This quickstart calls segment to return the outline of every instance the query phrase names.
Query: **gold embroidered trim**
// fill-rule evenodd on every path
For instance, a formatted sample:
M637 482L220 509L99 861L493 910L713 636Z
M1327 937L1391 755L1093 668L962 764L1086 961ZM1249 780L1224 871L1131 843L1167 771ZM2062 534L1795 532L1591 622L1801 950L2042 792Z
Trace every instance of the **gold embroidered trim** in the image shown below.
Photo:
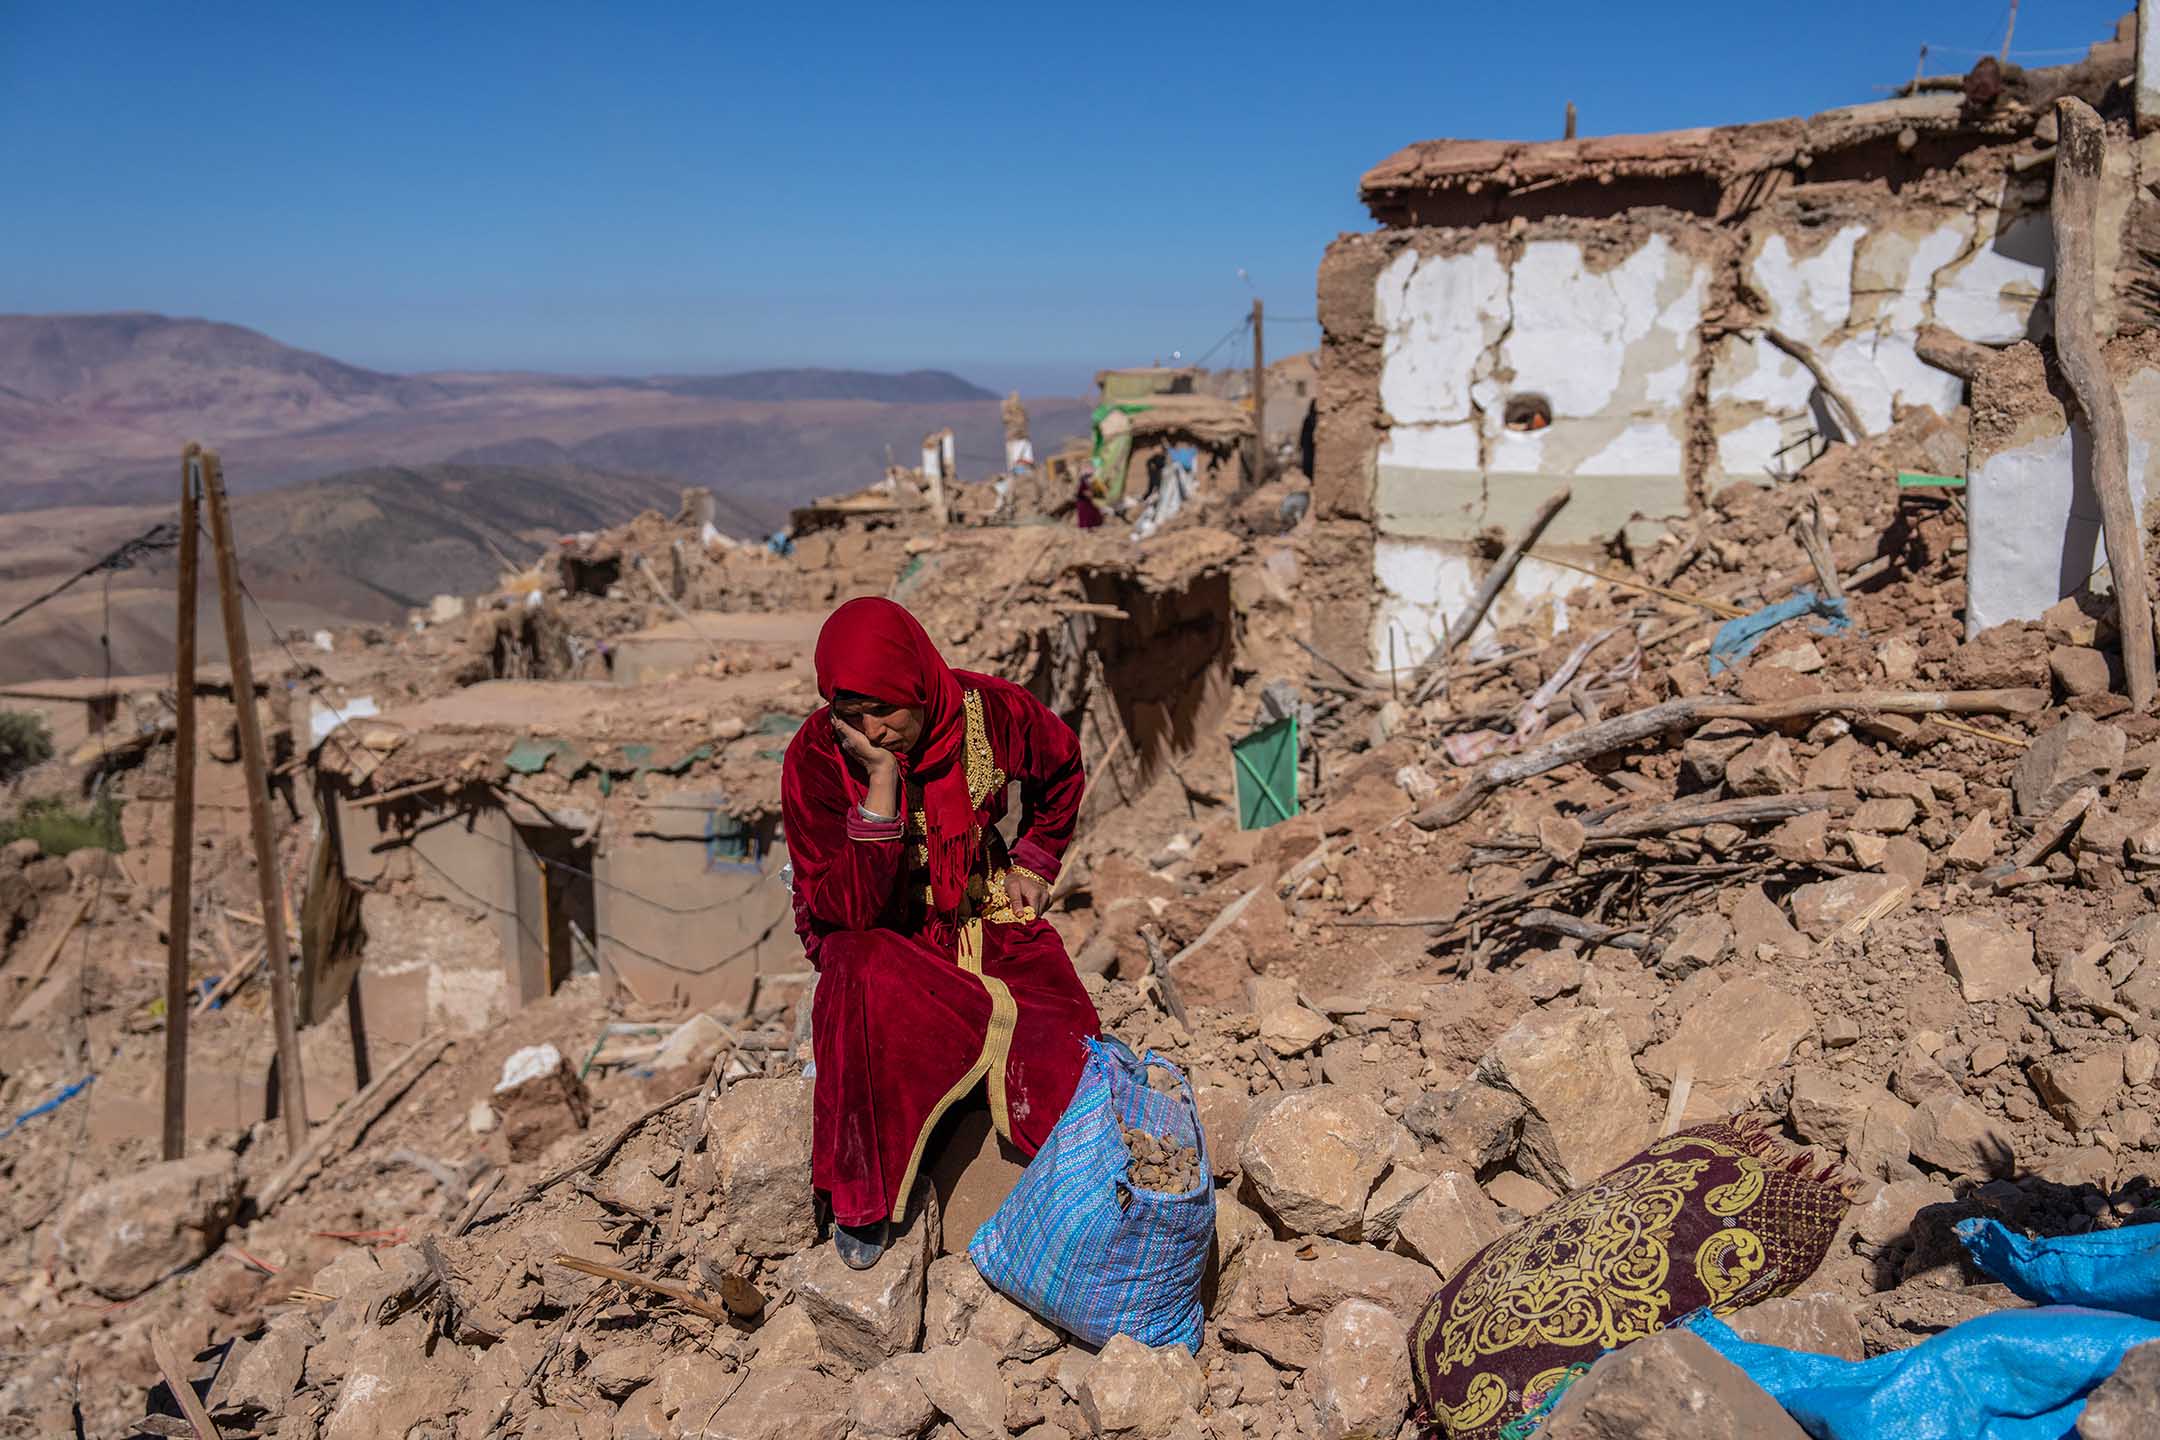
M966 780L972 806L979 810L991 794L1004 788L1008 777L996 766L995 756L987 733L981 691L964 691L965 731L964 760Z
M989 1097L994 1126L999 1134L1010 1142L1010 1118L1006 1092L1006 1077L1010 1048L1017 1023L1017 1003L1003 980L985 975L982 968L983 936L981 920L970 920L959 929L957 956L960 969L981 981L992 1002L992 1013L986 1029L983 1048L973 1064L936 1103L923 1121L893 1203L891 1219L902 1222L929 1136L948 1110L980 1081L989 1076Z

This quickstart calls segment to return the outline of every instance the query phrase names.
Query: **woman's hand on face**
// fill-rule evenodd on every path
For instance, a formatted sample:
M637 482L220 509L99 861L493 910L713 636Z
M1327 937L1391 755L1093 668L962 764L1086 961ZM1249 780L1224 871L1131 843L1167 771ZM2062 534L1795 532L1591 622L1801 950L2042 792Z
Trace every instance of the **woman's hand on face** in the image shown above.
M1026 910L1039 918L1044 914L1049 904L1050 887L1037 879L1008 870L1004 883L1008 903L1015 910Z
M897 758L890 752L874 744L863 732L836 712L831 712L831 720L836 738L844 752L863 766L872 778L897 771Z

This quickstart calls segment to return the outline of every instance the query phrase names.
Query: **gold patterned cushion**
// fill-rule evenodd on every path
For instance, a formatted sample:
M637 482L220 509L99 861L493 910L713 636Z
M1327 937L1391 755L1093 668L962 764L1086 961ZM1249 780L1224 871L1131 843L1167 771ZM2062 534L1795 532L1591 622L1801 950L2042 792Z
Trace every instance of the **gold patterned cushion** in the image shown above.
M1794 1289L1817 1269L1851 1200L1845 1188L1759 1131L1722 1123L1696 1127L1667 1137L1487 1246L1446 1283L1420 1316L1410 1341L1419 1412L1426 1433L1461 1440L1497 1440L1529 1427L1522 1419L1607 1351L1652 1333L1705 1305L1722 1314Z

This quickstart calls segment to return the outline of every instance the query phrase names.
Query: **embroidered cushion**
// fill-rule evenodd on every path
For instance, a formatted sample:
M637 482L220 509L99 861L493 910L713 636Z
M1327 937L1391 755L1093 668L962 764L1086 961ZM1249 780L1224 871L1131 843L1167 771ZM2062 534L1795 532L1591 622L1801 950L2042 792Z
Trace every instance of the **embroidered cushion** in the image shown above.
M1790 1157L1775 1139L1752 1129L1719 1122L1675 1133L1543 1211L1481 1251L1452 1276L1421 1314L1410 1339L1414 1379L1423 1433L1461 1440L1500 1440L1533 1430L1545 1401L1610 1351L1706 1306L1720 1314L1793 1290L1819 1267L1851 1197L1827 1172L1810 1176L1808 1156Z

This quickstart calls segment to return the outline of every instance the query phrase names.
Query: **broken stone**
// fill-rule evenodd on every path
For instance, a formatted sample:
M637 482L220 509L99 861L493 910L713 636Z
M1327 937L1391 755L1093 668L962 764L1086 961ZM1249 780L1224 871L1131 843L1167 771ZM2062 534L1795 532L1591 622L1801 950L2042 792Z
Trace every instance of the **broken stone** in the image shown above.
M1992 862L1997 844L1993 821L1986 811L1975 813L1944 854L1945 863L1964 869L1983 869Z
M2107 657L2099 650L2078 646L2059 646L2050 652L2049 661L2051 673L2063 695L2072 698L2106 693L2110 687L2110 667Z
M1858 1021L1849 1015L1842 1013L1825 1018L1818 1028L1824 1050L1834 1050L1847 1048L1858 1043L1862 1033Z
M2057 1055L2033 1065L2029 1074L2046 1108L2071 1131L2080 1132L2097 1127L2124 1083L2123 1052L2112 1046L2080 1059Z
M1765 946L1787 959L1804 959L1809 952L1808 944L1787 919L1781 907L1769 899L1759 883L1742 888L1734 907L1732 917L1735 947L1739 955L1748 959L1760 959Z
M1862 1106L1856 1134L1849 1134L1846 1144L1848 1158L1859 1173L1891 1181L1911 1178L1917 1174L1909 1162L1913 1153L1916 1110L1880 1087L1865 1087L1856 1096Z
M1818 862L1827 858L1830 817L1825 811L1815 811L1789 819L1771 830L1765 838L1765 844L1775 855L1796 864Z
M1254 1121L1240 1146L1240 1166L1266 1209L1288 1233L1357 1239L1361 1235L1367 1199L1376 1183L1398 1156L1415 1155L1415 1143L1406 1131L1371 1098L1328 1084L1290 1093Z
M1409 1409L1412 1398L1408 1330L1390 1311L1368 1301L1350 1298L1332 1309L1324 1322L1319 1357L1302 1379L1313 1401L1321 1440L1393 1440Z
M967 1340L955 1345L940 1346L923 1352L915 1373L918 1382L931 1404L959 1430L966 1440L1001 1440L1006 1434L1005 1417L1010 1397L1010 1385L998 1369L996 1354L981 1340Z
M1732 1316L1729 1323L1743 1339L1809 1353L1827 1355L1856 1362L1866 1358L1866 1347L1858 1314L1847 1300L1831 1293L1773 1298L1748 1307Z
M1402 1217L1431 1183L1431 1177L1398 1164L1387 1172L1367 1199L1361 1239L1366 1243L1382 1247L1388 1247L1397 1235Z
M2015 1165L2015 1145L2010 1133L1961 1096L1939 1095L1916 1107L1912 1128L1911 1152L1914 1157L1937 1169L1957 1175L2002 1177L2011 1173Z
M817 1237L811 1176L811 1081L801 1078L743 1080L730 1085L711 1106L706 1131L708 1149L713 1153L719 1212L726 1217L728 1239L739 1251L761 1257L784 1257L805 1250Z
M1459 1086L1443 1096L1423 1095L1406 1110L1404 1120L1415 1133L1479 1169L1504 1161L1513 1155L1526 1114L1522 1099L1510 1092L1472 1081Z
M1801 789L1801 777L1789 744L1783 736L1772 735L1752 742L1732 756L1725 767L1725 782L1728 792L1736 796L1764 796L1794 793Z
M301 1384L307 1352L320 1338L314 1326L302 1312L288 1311L272 1317L263 1335L221 1366L206 1403L218 1416L259 1422L279 1419Z
M1895 1095L1909 1104L1917 1106L1939 1095L1956 1096L1962 1094L1962 1086L1916 1041L1909 1041L1899 1058L1890 1087Z
M238 1207L241 1189L236 1156L221 1148L176 1160L142 1166L80 1192L60 1217L58 1251L83 1283L110 1300L132 1299L177 1270L202 1260L220 1245Z
M1868 911L1905 882L1893 876L1882 874L1856 874L1798 887L1790 897L1795 923L1802 932L1817 942L1826 940L1849 922Z
M1426 1058L1454 1074L1478 1061L1498 1037L1534 1006L1530 996L1505 976L1481 972L1468 978L1428 988L1419 1030L1420 1045Z
M2116 1012L2114 989L2099 961L2081 953L2064 960L2053 972L2052 1003L2056 1010L2080 1009L2103 1016Z
M931 1266L925 1310L924 1345L931 1346L955 1344L970 1338L984 1341L1002 1361L1031 1361L1055 1352L1062 1343L1058 1333L988 1285L965 1253L938 1258Z
M1553 1191L1517 1171L1505 1170L1494 1175L1483 1187L1498 1205L1523 1217L1534 1215L1550 1205L1557 1197Z
M633 1392L653 1381L665 1353L646 1345L611 1343L593 1353L580 1375L604 1397L619 1403Z
M1703 725L1682 746L1682 763L1685 774L1696 788L1709 789L1723 782L1728 764L1732 757L1748 747L1754 738L1752 729L1743 722L1728 720L1716 720Z
M1730 951L1734 933L1731 924L1715 911L1705 911L1686 920L1658 955L1658 971L1668 977L1681 977L1713 967L1722 961Z
M1899 834L1910 828L1918 815L1918 808L1913 800L1902 796L1866 800L1857 807L1851 822L1852 829L1880 834Z
M571 1065L552 1044L523 1048L506 1059L502 1081L489 1099L514 1162L537 1158L558 1140L584 1129L591 1117L590 1096Z
M1863 1249L1871 1253L1881 1253L1907 1238L1920 1211L1930 1206L1951 1203L1955 1198L1946 1186L1924 1179L1892 1181L1851 1212L1854 1232Z
M1954 914L1944 919L1943 930L1952 974L1957 978L1963 998L1969 1005L2007 999L2032 992L2042 977L2033 960L2034 946L2032 934L1989 919Z
M881 1440L914 1440L937 1421L938 1413L916 1376L922 1365L921 1357L912 1354L894 1357L857 1378L850 1387L850 1417L858 1433Z
M715 1412L708 1410L693 1414L695 1402L686 1403L676 1419L691 1421L678 1431L687 1440L843 1440L849 1425L847 1388L813 1370L785 1369L754 1369Z
M1642 1057L1642 1072L1665 1082L1668 1088L1683 1069L1694 1076L1682 1123L1720 1119L1752 1104L1789 1060L1797 1044L1813 1032L1816 1022L1805 1000L1759 977L1747 976L1722 986L1707 1000L1689 1007L1671 1041L1651 1047Z
M1537 826L1537 835L1541 851L1563 864L1572 864L1580 855L1587 836L1587 831L1581 822L1571 817L1545 816L1540 819Z
M1508 1230L1496 1205L1469 1171L1446 1168L1433 1177L1406 1209L1396 1229L1393 1248L1426 1263L1444 1280L1454 1274L1477 1253Z
M1293 1003L1274 1007L1260 1014L1259 1037L1277 1056L1288 1058L1302 1054L1314 1048L1333 1034L1335 1028L1327 1018L1299 1004Z
M2160 1042L2149 1036L2140 1036L2124 1047L2123 1062L2126 1084L2134 1088L2149 1085L2160 1071Z
M1240 1138L1250 1117L1252 1097L1240 1082L1234 1085L1201 1084L1195 1085L1195 1105L1202 1131L1208 1142L1208 1153L1217 1179L1227 1179L1236 1172Z
M1636 1152L1649 1137L1649 1094L1636 1070L1624 1033L1610 1017L1595 1009L1544 1010L1526 1016L1502 1035L1479 1065L1478 1078L1514 1092L1526 1110L1517 1159L1526 1172L1562 1192L1587 1183Z
M1541 1440L1805 1440L1805 1433L1762 1388L1689 1330L1671 1329L1640 1339L1603 1358L1565 1392L1538 1434Z
M1828 1070L1805 1064L1793 1073L1788 1118L1799 1138L1810 1144L1842 1150L1848 1139L1856 1133L1865 1112L1865 1101Z
M2127 750L2127 738L2120 728L2072 712L2034 741L2018 762L2012 774L2011 787L2017 814L2036 817L2047 816L2079 789L2087 786L2104 787L2112 782L2121 767Z
M1165 1440L1179 1421L1196 1415L1205 1398L1205 1376L1199 1362L1182 1346L1151 1348L1121 1333L1104 1345L1078 1386L1078 1404L1094 1435L1128 1437L1132 1440Z
M1760 663L1789 670L1797 674L1813 674L1823 669L1826 663L1819 647L1810 640L1803 640L1798 644L1779 649L1766 655Z
M1540 950L1525 956L1510 971L1519 986L1536 1001L1547 1002L1579 990L1588 978L1588 965L1581 956L1558 950Z
M439 1346L429 1364L414 1363L428 1343L429 1319L413 1313L388 1326L363 1329L355 1339L342 1386L321 1431L322 1440L377 1440L386 1435L405 1435L425 1422L438 1421L450 1412L473 1367L469 1352L456 1345Z
M657 1072L693 1066L701 1073L706 1070L727 1040L727 1031L712 1015L701 1012L693 1015L669 1034L650 1063L650 1067Z
M1382 1306L1408 1327L1442 1283L1425 1264L1406 1256L1328 1240L1293 1243L1261 1239L1249 1244L1235 1282L1220 1299L1215 1316L1224 1339L1237 1347L1259 1353L1279 1368L1306 1369L1318 1359L1323 1318L1345 1299L1361 1298Z
M892 1239L879 1262L865 1271L848 1268L834 1245L820 1245L802 1256L793 1282L797 1300L816 1329L822 1347L835 1361L855 1372L871 1369L892 1355L914 1350L923 1339L927 1280L938 1220L935 1190L919 1181L907 1229Z
M2149 1440L2160 1433L2160 1340L2133 1347L2126 1353L2113 1373L2093 1390L2076 1423L2076 1434L2083 1440Z

